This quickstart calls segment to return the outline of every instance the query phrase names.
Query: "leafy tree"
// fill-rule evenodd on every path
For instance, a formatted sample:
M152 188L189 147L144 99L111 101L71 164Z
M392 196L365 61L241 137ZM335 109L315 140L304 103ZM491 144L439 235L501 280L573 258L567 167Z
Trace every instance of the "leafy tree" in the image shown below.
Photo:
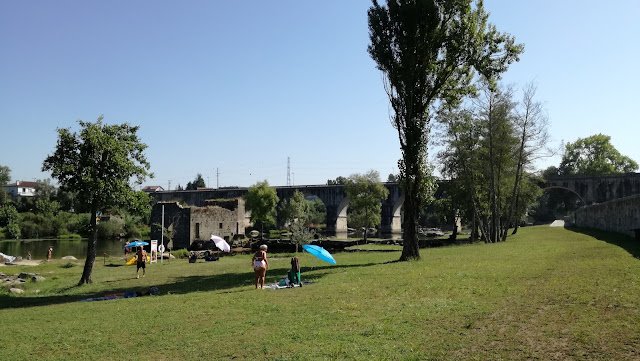
M292 224L291 231L293 240L296 245L296 253L302 245L310 243L314 236L314 232L304 225L304 222L297 221Z
M381 217L382 201L388 197L389 191L381 184L379 174L376 170L371 170L364 174L352 174L348 179L345 185L345 191L349 199L349 206L348 223L356 227L365 227L364 237L365 243L367 238L367 229L371 227L376 227L380 225L381 221Z
M295 190L291 198L283 200L280 205L278 210L278 214L283 221L291 226L298 219L302 224L306 224L308 213L308 204L305 198L303 193L298 190Z
M14 206L10 204L6 204L0 208L0 227L5 227L7 232L11 238L19 238L21 235L19 224L19 216L18 212Z
M439 154L443 174L451 179L452 206L457 207L462 215L473 220L472 238L476 238L478 233L476 227L482 230L483 241L492 243L506 240L508 228L517 225L535 201L536 190L535 183L526 171L532 167L532 162L543 153L546 148L547 137L546 128L547 122L540 104L533 100L535 87L525 87L523 100L520 104L514 101L514 94L512 90L486 86L482 96L475 100L472 107L465 109L440 113L438 120L443 129L442 135L444 148Z
M265 226L269 227L275 225L276 221L276 206L279 200L275 188L270 188L268 182L265 180L250 187L248 191L244 196L246 209L251 212L251 221L260 225L263 233Z
M7 204L11 201L11 199L8 192L6 190L2 189L0 189L0 206Z
M579 138L573 143L567 143L565 149L558 171L559 175L602 175L632 172L638 169L638 163L626 156L621 155L617 149L610 143L611 137L603 134L597 134L586 138Z
M5 185L9 183L11 178L10 177L11 170L9 167L0 165L0 186Z
M331 179L327 181L327 185L343 185L346 183L347 179L347 178L340 176L338 176L335 180L331 180Z
M206 184L201 174L199 172L193 182L188 182L186 188L186 190L197 190L197 188L202 188L206 187Z
M388 176L387 181L388 182L397 182L397 178L396 175L390 173Z
M56 179L64 190L77 190L77 202L88 205L91 210L91 227L93 236L89 243L85 264L79 285L92 282L92 273L96 255L96 246L98 238L98 229L95 216L98 211L113 207L127 208L136 206L136 192L130 181L134 180L137 185L142 184L147 176L154 177L149 171L150 166L143 152L148 147L141 142L137 134L139 127L127 124L115 125L106 125L102 123L103 118L101 115L95 123L78 121L81 129L79 133L73 133L68 129L58 129L58 139L55 151L44 160L42 170L52 172L52 177Z
M5 166L0 166L0 186L8 184L11 178L10 177L10 173L11 171L9 167ZM8 193L4 188L0 188L0 205L4 205L10 202L10 197Z
M308 206L307 225L317 225L324 224L326 220L326 216L327 210L326 206L320 198L316 197L312 200L307 200Z
M514 43L513 37L498 32L495 27L487 22L488 16L480 2L473 8L470 0L447 1L443 0L387 0L387 7L380 6L377 0L373 0L373 6L367 11L371 43L368 48L369 53L383 74L385 86L393 111L391 122L398 132L402 156L399 162L400 184L405 194L403 235L404 245L401 260L419 258L418 239L418 219L420 211L427 202L434 187L427 165L427 151L429 127L431 116L439 107L444 108L457 105L463 96L473 93L472 78L474 69L490 82L497 79L518 56L523 51L523 47Z
M0 207L0 227L6 227L9 223L18 221L18 212L14 206L10 204Z

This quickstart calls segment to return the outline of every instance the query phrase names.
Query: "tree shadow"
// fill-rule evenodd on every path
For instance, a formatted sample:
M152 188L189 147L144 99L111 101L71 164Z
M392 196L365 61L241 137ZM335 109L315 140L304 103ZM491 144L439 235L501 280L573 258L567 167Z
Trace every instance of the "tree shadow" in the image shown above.
M102 297L108 294L139 292L148 291L150 287L157 287L160 295L152 297L160 297L164 295L174 295L187 294L193 292L228 291L224 293L252 292L254 288L254 274L246 271L241 273L229 273L201 276L178 276L166 283L141 286L132 286L124 288L107 288L98 292L85 292L67 295L43 296L22 296L0 295L0 309L11 308L25 308L77 302L85 299ZM316 282L323 277L329 274L331 270L373 266L381 263L372 263L349 265L333 265L314 267L302 267L303 280ZM277 283L287 275L289 268L279 267L268 270L264 285ZM77 285L57 290L62 293L76 290L82 287ZM114 300L94 301L92 302L118 302ZM118 282L123 280L103 281L103 283Z
M635 238L622 234L609 232L593 229L574 227L564 227L568 230L576 233L580 233L617 246L624 249L636 259L640 259L640 243Z

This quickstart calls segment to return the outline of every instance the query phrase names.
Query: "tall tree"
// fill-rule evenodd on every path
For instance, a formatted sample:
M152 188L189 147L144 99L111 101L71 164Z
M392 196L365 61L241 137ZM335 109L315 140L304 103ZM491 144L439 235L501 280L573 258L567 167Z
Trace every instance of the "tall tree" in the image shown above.
M369 53L383 74L385 86L393 111L391 122L398 132L402 156L399 162L400 183L405 195L403 232L404 244L401 260L419 259L418 238L418 218L433 186L426 163L429 127L431 116L438 108L458 105L463 96L473 92L472 79L475 70L490 81L497 79L518 56L523 50L523 45L516 45L512 36L498 32L487 20L488 16L480 0L473 8L471 0L387 0L387 7L380 6L377 0L373 0L373 5L368 12L370 38Z
M199 172L193 182L188 182L186 188L186 190L197 190L197 188L202 188L206 187L206 184L201 174Z
M260 224L263 233L265 225L268 227L276 225L276 206L279 200L275 189L270 187L267 181L265 180L250 187L248 191L244 196L246 209L251 212L251 221Z
M349 207L348 222L356 227L364 227L364 241L366 242L368 228L380 226L381 220L381 215L382 201L388 197L389 192L381 183L379 174L376 170L371 170L364 174L353 174L349 176L345 185L345 191L349 199Z
M567 143L565 149L558 171L559 175L603 175L632 172L638 169L638 163L630 158L621 154L610 142L611 137L603 134L598 134L585 138L579 138L573 143Z
M295 190L291 198L282 200L279 207L278 212L279 218L287 224L291 225L297 220L304 224L306 221L308 210L308 205L303 193L298 190Z
M0 186L5 185L9 183L11 178L10 177L11 170L9 167L0 165Z
M503 229L502 241L506 240L508 228L513 224L514 226L514 235L517 231L519 222L518 207L522 208L521 204L528 204L523 200L523 195L528 195L533 193L523 191L531 187L522 187L523 179L526 170L530 170L533 161L541 156L540 152L546 149L549 138L547 130L548 126L548 119L541 102L535 100L536 84L530 83L523 89L523 98L519 108L516 112L515 121L515 130L519 143L514 155L517 163L516 169L515 180L513 184L511 197L506 220L506 225Z
M127 124L113 125L103 124L101 115L95 123L78 121L81 128L79 133L72 132L69 128L57 130L58 138L55 151L44 160L42 170L51 172L53 178L57 179L62 189L78 191L77 202L89 205L91 212L91 226L93 236L88 245L87 256L79 285L92 282L92 273L95 260L98 229L95 216L98 211L111 207L129 208L138 206L139 199L133 186L143 183L147 176L154 177L149 171L150 166L144 154L147 145L141 142L137 134L139 127Z

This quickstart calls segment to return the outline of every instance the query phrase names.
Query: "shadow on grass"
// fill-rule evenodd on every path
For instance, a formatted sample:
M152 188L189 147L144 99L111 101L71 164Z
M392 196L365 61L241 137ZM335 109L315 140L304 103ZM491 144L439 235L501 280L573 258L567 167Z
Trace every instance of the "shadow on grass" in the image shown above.
M106 288L98 293L91 292L54 296L43 296L39 297L0 295L0 309L11 308L24 308L76 302L84 299L102 297L107 294L149 291L149 287L157 287L161 295L172 295L187 294L193 292L202 292L231 290L224 293L252 292L254 288L254 274L247 272L241 273L227 273L214 275L177 277L167 283L144 286L135 286L124 288ZM329 274L332 269L341 269L374 266L384 262L349 265L331 265L315 267L302 267L301 271L304 281L316 281ZM280 267L268 270L264 286L278 282L286 276L289 268ZM73 286L59 290L59 292L67 292L81 290L83 286ZM101 302L117 302L117 300L106 300ZM104 281L105 284L116 281ZM244 289L237 290L238 286Z
M590 236L597 239L623 248L635 258L640 260L640 242L629 236L623 234L615 233L592 229L573 227L566 227L567 230L577 233L579 233Z

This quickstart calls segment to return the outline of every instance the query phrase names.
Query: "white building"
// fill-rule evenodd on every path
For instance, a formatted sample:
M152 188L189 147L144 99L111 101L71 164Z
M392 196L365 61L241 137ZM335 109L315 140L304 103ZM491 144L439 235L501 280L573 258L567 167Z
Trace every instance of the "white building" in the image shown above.
M37 182L21 181L17 181L13 184L2 185L2 188L7 191L12 198L15 198L19 196L30 197L35 196L36 187L38 183Z

